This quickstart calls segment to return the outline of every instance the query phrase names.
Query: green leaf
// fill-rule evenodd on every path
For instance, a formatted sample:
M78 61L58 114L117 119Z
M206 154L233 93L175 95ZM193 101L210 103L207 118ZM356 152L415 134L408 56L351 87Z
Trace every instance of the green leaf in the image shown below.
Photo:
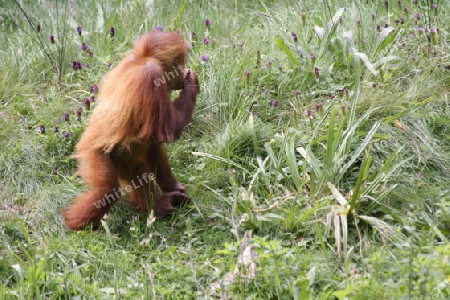
M372 141L372 139L374 135L378 129L380 125L380 121L377 121L372 127L368 133L367 133L365 138L355 151L354 151L350 154L343 157L349 158L348 159L348 161L340 168L339 173L339 180L343 176L350 166L352 166L355 161L359 158L361 154L368 146Z
M343 290L333 292L332 295L336 297L340 300L347 299L347 296L352 292L353 286L349 286Z
M285 150L286 156L286 161L287 165L289 168L291 176L291 179L295 186L297 190L297 191L301 191L302 187L300 176L298 170L297 160L295 155L294 142L294 135L292 135L287 139L286 144Z
M298 147L296 149L308 163L312 168L314 173L318 176L316 177L321 177L322 175L322 165L312 152L313 151L307 150L303 147Z
M399 31L397 31L392 27L388 27L383 29L377 39L376 45L377 45L375 52L372 54L375 55L381 51L394 41Z
M301 64L299 62L293 53L290 50L284 41L280 36L276 36L274 39L276 44L280 47L280 49L284 51L288 57L291 62L292 63L298 66Z
M327 202L323 202L305 211L301 210L302 214L298 216L297 217L294 222L293 225L294 228L296 228L302 225L308 218L316 213L322 209L327 206Z
M368 155L368 154L367 150L366 153L362 163L361 164L359 175L355 184L355 187L351 198L349 202L350 208L350 209L354 209L358 206L363 187L364 184L367 179L369 173L369 169L371 165L372 160L372 156Z

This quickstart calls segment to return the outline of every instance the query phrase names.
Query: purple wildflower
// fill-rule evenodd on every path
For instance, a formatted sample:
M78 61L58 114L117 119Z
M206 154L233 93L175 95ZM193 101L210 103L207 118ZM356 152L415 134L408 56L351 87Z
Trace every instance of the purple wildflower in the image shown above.
M248 70L247 69L244 73L245 77L245 81L247 86L249 85L250 77L251 72Z
M438 8L438 4L432 4L432 8L437 9Z
M205 21L205 25L209 30L212 24L212 21L208 19L206 19Z
M115 36L115 29L116 28L112 27L110 29L110 36L113 37Z
M70 117L68 113L65 113L64 116L64 120L66 121L70 121Z
M317 103L315 106L315 108L316 112L320 112L320 114L323 110L323 103Z
M59 117L56 121L57 124L60 124L62 121Z
M316 56L315 53L311 53L310 55L310 59L314 61L316 60Z
M51 44L55 44L55 38L52 34L50 37L50 42Z
M271 106L278 106L279 104L279 103L278 99L276 99L272 100L269 104Z
M192 32L191 35L193 41L197 41L197 33L196 32Z
M269 61L265 63L265 68L268 69L270 68L272 63L270 62L272 61Z
M94 93L97 93L99 90L98 85L91 85L90 87L90 91Z
M422 18L422 14L421 13L417 13L415 16L417 20L420 20Z
M70 137L70 133L66 131L63 131L62 134L64 138L66 138Z
M315 78L319 78L320 74L319 69L320 68L316 67L314 69L314 76Z
M77 61L73 61L72 66L73 70L78 70L82 69L82 67L81 63Z
M298 37L296 33L294 32L291 33L291 34L294 41L295 42L299 41L298 40Z
M299 95L299 91L297 90L295 90L294 93L295 96L298 96Z
M86 110L90 110L90 106L91 102L89 98L86 98L84 101L84 105L86 109Z
M204 44L207 45L209 44L209 39L208 38L204 38L203 41Z
M84 51L88 49L88 48L85 43L82 43L81 47L79 48Z
M77 28L77 32L79 36L80 35L82 34L82 29L79 25Z
M46 130L45 126L42 124L40 126L40 132L41 134L45 134Z
M157 31L164 31L164 27L161 25L157 25L156 28Z
M200 58L201 61L205 61L209 60L209 56L207 55L201 55Z

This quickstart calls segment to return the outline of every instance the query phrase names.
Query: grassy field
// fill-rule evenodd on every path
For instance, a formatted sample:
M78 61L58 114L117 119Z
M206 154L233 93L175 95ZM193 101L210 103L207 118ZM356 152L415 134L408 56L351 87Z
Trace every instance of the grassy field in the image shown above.
M0 5L0 299L450 299L450 3L442 0L370 1L193 1L118 1L15 1L5 0ZM167 31L179 30L192 45L188 66L199 75L201 89L193 119L180 140L168 147L172 166L178 180L186 185L193 202L164 221L135 213L124 200L116 205L97 231L71 232L65 228L60 212L85 188L75 173L77 163L69 157L90 116L85 100L96 96L96 87L109 68L117 63L141 34L156 29Z

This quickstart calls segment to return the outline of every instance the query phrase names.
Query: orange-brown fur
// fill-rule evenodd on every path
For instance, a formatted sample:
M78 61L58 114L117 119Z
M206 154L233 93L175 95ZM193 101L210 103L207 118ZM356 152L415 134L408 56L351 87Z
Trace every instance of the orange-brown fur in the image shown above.
M133 185L133 189L127 191L128 198L139 212L146 212L153 206L156 216L164 216L174 211L174 206L187 198L184 186L177 182L172 173L163 142L172 142L178 139L183 129L190 122L199 88L197 76L192 70L181 70L187 60L187 44L180 34L155 31L146 34L137 42L132 51L121 60L104 78L100 86L100 91L96 105L86 129L77 145L74 156L79 162L78 174L83 178L89 189L77 197L69 208L63 212L67 226L75 231L91 225L98 228L101 219L115 201L98 206L99 201L110 195L119 195L120 186ZM180 97L172 103L170 99L170 90L182 89ZM156 182L142 179L145 174L153 174Z

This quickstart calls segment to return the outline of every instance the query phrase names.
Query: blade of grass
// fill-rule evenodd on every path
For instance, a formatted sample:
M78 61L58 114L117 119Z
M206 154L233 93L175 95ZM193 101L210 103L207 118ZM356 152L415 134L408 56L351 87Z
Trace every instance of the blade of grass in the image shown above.
M301 191L302 190L302 186L299 173L298 170L297 160L296 159L294 145L294 140L295 136L291 134L291 136L287 138L285 150L286 158L286 162L291 174L291 179L295 186L297 191Z
M325 31L323 35L323 39L321 41L320 45L320 49L318 53L318 57L321 57L325 51L326 47L330 42L331 38L333 37L340 22L340 20L345 10L345 8L339 8L336 12L332 19L329 22Z
M374 51L371 56L372 57L373 57L388 46L388 45L393 43L396 38L398 34L401 30L396 30L395 28L391 27L387 27L382 30L377 38L376 45L376 47Z
M231 165L248 174L251 174L250 171L243 167L243 166L228 159L218 156L202 152L192 152L193 155L204 157L215 160L221 162Z
M372 141L372 139L378 129L380 125L380 121L377 121L366 135L366 136L356 150L351 153L347 155L343 155L341 159L337 164L337 165L342 166L339 170L337 175L339 180L343 177L345 173L353 164L360 156L361 154L367 147ZM342 164L344 160L348 160L347 161L346 163L342 165ZM343 142L343 143L345 147L345 142ZM356 126L351 126L355 127L356 130Z
M276 44L280 47L281 50L283 50L291 62L292 63L297 66L301 65L300 64L300 63L293 53L290 50L284 41L280 36L276 36L274 39Z
M363 186L367 179L369 174L369 169L371 165L372 160L372 156L369 155L367 150L365 156L361 164L360 171L358 177L356 181L354 190L349 202L350 208L351 210L356 209L359 204L359 200L362 193Z

